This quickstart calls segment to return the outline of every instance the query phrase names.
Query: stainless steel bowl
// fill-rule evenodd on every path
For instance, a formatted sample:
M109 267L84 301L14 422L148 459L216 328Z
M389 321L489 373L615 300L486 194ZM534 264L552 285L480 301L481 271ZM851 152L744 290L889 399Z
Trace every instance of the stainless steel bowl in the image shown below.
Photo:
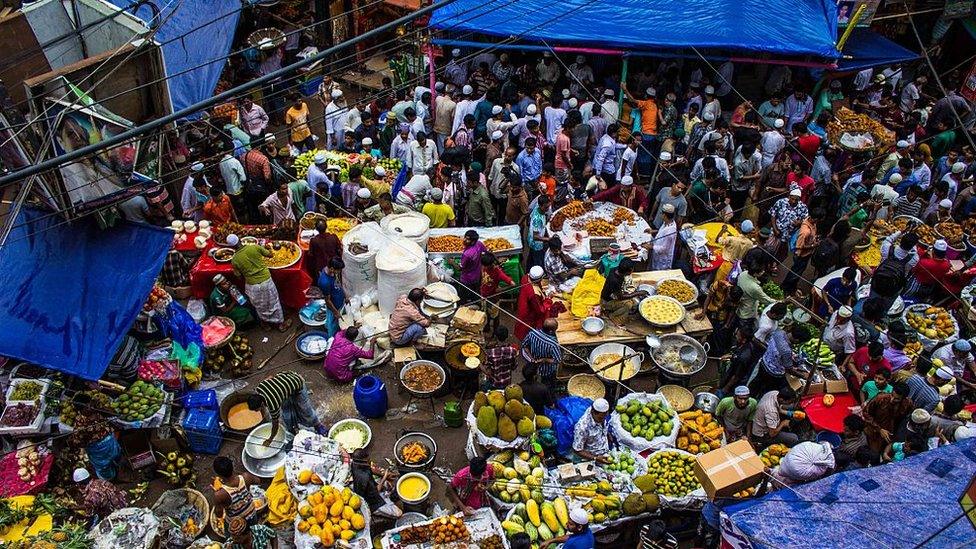
M596 317L586 317L581 323L581 329L587 334L593 336L597 335L605 329L605 322L602 318Z
M713 413L719 402L719 398L714 394L706 392L700 392L695 397L695 407L698 409L708 413Z

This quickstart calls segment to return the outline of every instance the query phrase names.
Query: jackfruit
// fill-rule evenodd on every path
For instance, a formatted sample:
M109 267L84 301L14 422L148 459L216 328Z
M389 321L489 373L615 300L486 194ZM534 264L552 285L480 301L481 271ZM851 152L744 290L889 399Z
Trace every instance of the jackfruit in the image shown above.
M534 410L531 406L527 404L523 404L523 411L524 417L534 420L536 416Z
M500 391L492 391L487 394L487 398L488 404L495 408L496 414L503 413L504 409L506 401L505 402L504 394Z
M649 492L653 492L656 488L656 477L649 474L641 475L634 479L634 483L636 487L640 490L645 493Z
M479 409L477 417L477 425L479 429L485 436L494 437L498 434L498 418L495 409L491 406L484 406Z
M517 429L519 436L529 436L533 433L535 429L532 420L523 417L522 419L518 420Z
M645 503L646 510L652 511L656 509L660 506L660 501L659 496L655 493L643 493L643 499Z
M552 428L552 423L550 419L546 416L542 415L537 415L535 418L535 422L538 429Z
M502 414L498 419L497 424L497 437L506 442L511 442L517 437L517 431L515 423L506 415Z
M488 404L487 395L483 391L478 391L474 397L474 410L479 410Z
M523 393L522 388L518 385L511 385L504 390L504 395L506 400L511 400L513 399L519 401L523 400Z
M505 405L504 410L505 414L509 416L512 420L516 422L524 417L523 406L519 401L513 399L508 401Z
M637 515L644 512L646 508L645 502L642 496L632 492L624 501L623 504L623 509L624 513L630 516Z

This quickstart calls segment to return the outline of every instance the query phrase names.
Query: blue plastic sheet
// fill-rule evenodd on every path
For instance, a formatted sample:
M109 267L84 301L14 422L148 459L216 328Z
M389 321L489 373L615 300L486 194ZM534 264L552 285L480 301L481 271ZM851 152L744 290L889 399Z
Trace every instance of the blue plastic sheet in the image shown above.
M859 28L854 30L843 50L844 58L838 62L837 71L848 71L861 70L867 68L908 62L920 58L920 54L905 48L898 44L868 29Z
M704 48L798 56L809 55L835 60L839 55L835 47L837 36L837 10L835 0L571 0L555 3L542 0L458 0L434 12L430 25L435 28L460 33L470 32L506 37L515 35L528 42L544 40L555 45L580 45L619 48L624 50Z
M839 473L809 484L774 492L762 498L726 507L722 519L723 541L732 548L838 547L916 547L932 536L924 547L973 547L976 543L976 531L963 514L958 500L976 473L976 439L968 439L925 452L897 463Z
M90 216L67 224L62 218L45 212L25 208L19 215L6 242L0 249L0 353L91 380L99 379L137 316L159 272L172 240L172 232L155 227L126 223L102 230Z
M226 62L224 58L230 51L242 7L239 0L183 0L179 2L156 2L163 7L159 19L162 24L154 39L160 43L165 43L162 49L171 97L174 110L179 110L212 96ZM143 7L134 13L145 21L152 19L153 13L149 8ZM132 4L132 0L109 0L117 6L124 7Z
M555 408L545 408L545 414L552 422L558 443L557 450L562 455L569 455L572 449L575 425L581 416L589 410L593 400L576 396L567 396L556 401Z

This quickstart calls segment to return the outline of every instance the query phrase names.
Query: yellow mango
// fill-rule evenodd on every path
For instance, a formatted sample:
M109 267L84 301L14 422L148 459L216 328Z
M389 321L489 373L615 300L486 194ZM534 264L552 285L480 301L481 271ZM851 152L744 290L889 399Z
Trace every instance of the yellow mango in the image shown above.
M361 514L355 513L350 520L353 529L358 530L356 531L362 530L365 526L365 522L364 518Z
M336 500L331 506L329 510L329 515L335 517L340 517L344 506L343 502L340 500Z

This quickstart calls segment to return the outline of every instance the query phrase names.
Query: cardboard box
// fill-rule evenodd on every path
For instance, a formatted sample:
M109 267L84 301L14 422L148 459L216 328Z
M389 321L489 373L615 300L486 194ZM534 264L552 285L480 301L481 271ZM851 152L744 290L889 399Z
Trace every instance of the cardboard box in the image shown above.
M760 458L747 440L740 440L702 455L697 456L694 468L695 474L710 499L728 496L745 489L756 485L760 482L765 468Z
M451 322L451 326L458 329L469 332L480 333L486 323L487 317L485 312L473 309L469 307L459 307Z
M815 377L805 394L802 392L805 384L805 379L793 375L788 373L786 376L788 384L795 392L801 396L809 396L823 394L825 391L824 381L818 377Z

